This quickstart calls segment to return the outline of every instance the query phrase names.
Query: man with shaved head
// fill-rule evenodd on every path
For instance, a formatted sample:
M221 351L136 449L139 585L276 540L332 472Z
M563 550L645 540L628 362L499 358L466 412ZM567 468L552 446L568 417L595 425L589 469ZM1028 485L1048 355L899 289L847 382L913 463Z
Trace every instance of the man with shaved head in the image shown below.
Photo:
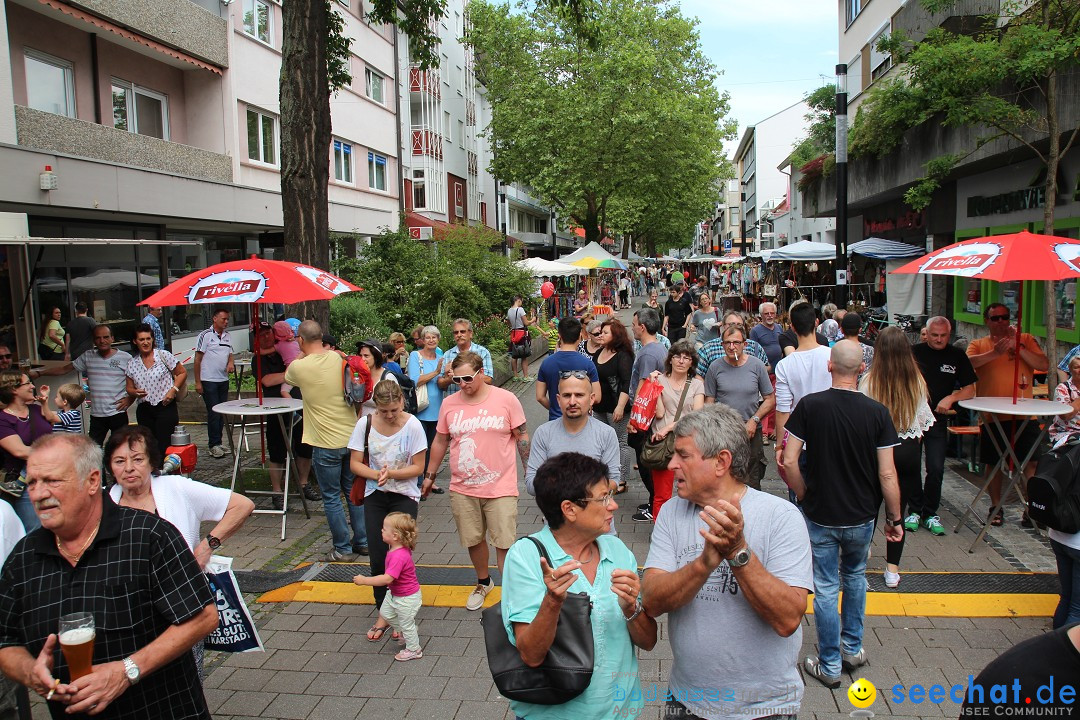
M859 392L855 383L864 366L861 346L852 340L841 340L832 349L828 365L833 385L827 390L806 395L793 410L786 425L789 438L781 459L788 484L801 502L811 542L814 572L814 607L819 649L819 657L808 657L803 664L803 671L832 689L840 686L841 670L853 671L867 662L862 643L866 593L865 568L876 519L883 499L886 507L884 533L889 540L899 541L903 536L898 485L892 449L900 443L887 408ZM806 446L806 472L800 471L799 454ZM842 587L844 595L842 613L838 618L838 595Z

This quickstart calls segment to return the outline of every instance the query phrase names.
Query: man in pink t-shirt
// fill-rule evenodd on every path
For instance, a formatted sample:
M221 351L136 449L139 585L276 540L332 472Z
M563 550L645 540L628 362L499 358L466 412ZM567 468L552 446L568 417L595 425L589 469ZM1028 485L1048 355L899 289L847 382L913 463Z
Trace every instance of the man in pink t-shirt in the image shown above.
M466 603L467 610L480 610L493 585L488 572L490 553L485 536L489 535L496 552L497 565L501 572L506 553L516 538L517 500L518 493L515 448L525 467L529 454L529 440L523 408L515 394L485 383L482 357L472 352L463 352L454 358L451 366L452 380L462 390L445 398L440 409L436 437L432 443L421 495L427 496L448 447L450 451L450 493L451 507L462 543L467 548L477 574L477 584Z

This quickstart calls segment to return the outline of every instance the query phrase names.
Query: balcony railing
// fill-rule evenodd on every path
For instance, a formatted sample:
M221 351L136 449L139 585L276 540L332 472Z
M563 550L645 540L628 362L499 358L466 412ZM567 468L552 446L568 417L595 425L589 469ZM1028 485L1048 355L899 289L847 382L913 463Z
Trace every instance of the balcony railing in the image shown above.
M417 67L410 67L409 72L410 92L422 92L427 93L437 98L441 97L441 85L438 72L431 70L422 70Z
M427 128L416 128L414 127L412 131L412 155L417 156L421 156L426 155L441 160L443 157L443 139L441 135L435 131Z

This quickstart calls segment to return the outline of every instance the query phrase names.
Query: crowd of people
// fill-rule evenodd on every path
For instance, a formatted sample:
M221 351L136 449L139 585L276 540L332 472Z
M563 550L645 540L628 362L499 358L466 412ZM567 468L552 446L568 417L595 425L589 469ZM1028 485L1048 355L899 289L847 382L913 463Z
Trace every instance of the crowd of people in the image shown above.
M457 318L447 350L434 324L357 344L370 378L370 397L355 403L344 392L342 348L314 320L258 327L256 376L266 395L300 398L304 410L291 438L268 426L271 483L280 490L287 442L292 446L304 497L322 501L331 543L322 559L335 563L367 556L371 572L355 575L356 584L372 586L379 613L366 638L379 643L388 630L402 646L394 658L402 663L424 657L416 620L422 601L413 552L425 529L419 513L446 461L450 510L477 579L464 608L479 612L494 587L492 560L501 574L503 627L526 665L540 666L554 640L567 594L584 593L591 601L594 679L585 692L558 707L511 700L519 718L630 716L642 710L638 655L657 644L657 617L667 614L672 653L665 718L797 717L807 676L831 688L868 661L863 635L869 549L876 528L887 538L885 586L898 588L905 535L922 530L941 537L940 505L948 422L957 402L977 395L1011 395L1015 349L1008 307L994 302L984 312L991 335L957 349L947 317L930 318L925 341L913 347L899 329L885 328L873 346L860 341L857 314L798 302L788 309L786 330L773 303L761 303L757 315L715 309L704 281L694 293L677 274L663 303L647 272L618 302L644 297L628 328L614 316L594 318L586 301L557 323L557 342L535 373L535 400L549 418L530 432L520 397L495 384L492 353L474 341L471 320ZM135 357L114 347L108 326L91 328L93 349L38 375L76 370L87 379L94 399L87 437L70 415L84 399L60 387L56 413L48 409L48 386L35 388L31 374L11 370L11 350L0 346L0 446L4 460L4 491L26 537L10 548L0 588L0 671L48 699L54 717L115 706L117 717L209 717L199 684L202 640L218 618L202 568L255 508L246 497L159 471L187 373L147 321L135 331ZM225 399L234 361L225 309L199 338L192 375L207 405L209 452L223 455L221 422L211 407ZM92 674L75 679L56 650L59 616L86 608L99 619ZM1079 622L1080 535L1050 534L1063 579L1055 629ZM649 494L631 519L653 525L645 570L616 533L617 496L638 482ZM1080 352L1064 360L1057 397L1074 406L1050 431L1080 437ZM530 543L518 542L518 462L546 525ZM799 660L807 595L813 591L818 653ZM788 499L763 491L766 447L773 444ZM1021 374L1048 370L1045 356L1034 337L1021 336ZM527 335L536 319L517 297L506 315L509 330ZM646 382L658 388L642 422L629 422ZM531 378L526 356L517 356L512 375ZM983 461L992 466L994 441L986 438ZM137 425L127 425L127 409L135 401ZM117 483L103 492L103 467Z

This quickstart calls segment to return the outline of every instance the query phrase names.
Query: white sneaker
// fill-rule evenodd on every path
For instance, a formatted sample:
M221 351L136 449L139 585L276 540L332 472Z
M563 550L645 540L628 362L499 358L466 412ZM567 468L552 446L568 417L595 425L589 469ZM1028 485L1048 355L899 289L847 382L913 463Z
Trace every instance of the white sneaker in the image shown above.
M480 610L483 607L486 597L494 587L493 581L489 577L487 585L483 583L478 583L468 597L466 604L466 609L472 611Z
M221 458L225 456L228 452L222 445L218 445L210 448L209 453L214 458Z
M887 570L884 571L884 582L887 588L895 588L898 586L901 577L899 573L894 573Z

